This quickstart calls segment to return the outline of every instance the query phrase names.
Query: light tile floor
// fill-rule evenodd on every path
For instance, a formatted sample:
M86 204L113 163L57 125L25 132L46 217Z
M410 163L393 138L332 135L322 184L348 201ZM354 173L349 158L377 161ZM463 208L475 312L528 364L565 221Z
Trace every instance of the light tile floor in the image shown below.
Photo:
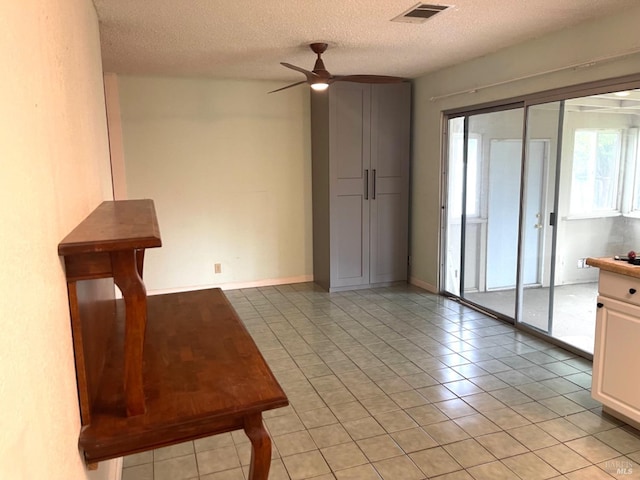
M640 478L640 433L601 412L601 405L589 396L592 363L449 300L408 286L327 294L310 283L226 292L288 395L291 406L265 413L265 422L274 442L270 480L420 480L428 478L452 480ZM251 445L240 430L124 458L123 480L244 480L247 476Z

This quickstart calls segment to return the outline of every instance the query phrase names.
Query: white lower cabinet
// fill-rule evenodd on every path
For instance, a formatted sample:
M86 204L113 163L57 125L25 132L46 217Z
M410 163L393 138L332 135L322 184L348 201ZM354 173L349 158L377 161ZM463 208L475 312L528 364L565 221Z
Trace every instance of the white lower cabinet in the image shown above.
M623 415L622 419L640 424L640 383L638 379L638 369L640 369L640 279L600 270L598 305L596 317L596 332L593 364L592 397L601 402L609 413Z

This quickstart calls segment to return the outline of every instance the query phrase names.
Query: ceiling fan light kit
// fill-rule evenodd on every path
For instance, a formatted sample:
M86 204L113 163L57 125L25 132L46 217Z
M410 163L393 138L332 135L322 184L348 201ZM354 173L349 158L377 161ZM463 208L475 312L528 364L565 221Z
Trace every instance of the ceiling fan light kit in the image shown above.
M318 91L322 91L326 90L329 86L329 84L324 82L318 82L310 85L313 90Z
M322 91L327 89L331 83L339 81L346 81L360 83L399 83L407 81L407 79L399 77L379 75L362 75L364 74L334 76L327 71L321 56L326 50L329 44L325 43L313 43L309 45L311 49L317 56L314 66L312 71L284 62L280 63L285 67L305 74L306 80L294 83L278 89L274 90L268 93L273 93L287 89L301 84L306 83L315 91Z

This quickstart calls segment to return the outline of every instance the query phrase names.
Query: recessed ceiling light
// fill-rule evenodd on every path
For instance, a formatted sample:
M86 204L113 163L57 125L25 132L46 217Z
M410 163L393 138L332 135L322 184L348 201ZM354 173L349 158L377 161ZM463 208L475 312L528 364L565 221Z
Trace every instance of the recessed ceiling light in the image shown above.
M626 97L630 95L630 92L628 91L620 91L618 92L614 92L614 95L621 97Z

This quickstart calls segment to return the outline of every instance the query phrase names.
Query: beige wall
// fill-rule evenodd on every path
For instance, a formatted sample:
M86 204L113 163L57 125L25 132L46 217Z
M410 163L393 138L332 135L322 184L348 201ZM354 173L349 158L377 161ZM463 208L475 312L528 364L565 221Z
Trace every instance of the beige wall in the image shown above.
M563 67L640 49L640 38L637 34L637 26L640 21L640 6L621 14L588 23L512 47L472 61L419 78L414 85L413 152L412 167L412 225L411 248L412 256L411 277L415 283L433 290L438 286L440 222L441 138L442 111L459 107L464 107L565 86L636 73L640 73L640 55L636 54L619 59L600 63L588 68L571 69L480 90L475 93L458 95L436 100L431 98Z
M260 82L118 76L128 198L150 197L156 200L165 247L150 252L146 276L149 288L157 291L219 285L235 286L308 279L311 274L311 247L308 112L308 92L302 87L267 96L265 92L280 85ZM441 127L442 111L564 86L640 72L638 54L600 63L591 67L564 70L456 96L433 100L438 96L586 62L640 49L640 38L634 33L640 17L640 7L629 11L533 40L415 80L414 94L412 182L411 281L434 291L438 288L439 255ZM213 274L213 264L222 263L222 274Z
M0 266L0 463L0 478L7 480L113 478L113 462L105 462L96 473L87 474L77 446L80 427L66 285L62 266L56 250L58 242L104 198L110 197L111 191L97 18L91 0L22 0L0 2L0 55L3 73L0 77Z
M145 259L145 282L149 292L197 288L217 285L231 287L310 280L312 268L309 97L307 88L301 87L270 95L266 93L282 85L273 82L118 76L118 82L128 198L154 198L163 242L163 248L147 251ZM221 263L222 273L214 274L215 263Z

